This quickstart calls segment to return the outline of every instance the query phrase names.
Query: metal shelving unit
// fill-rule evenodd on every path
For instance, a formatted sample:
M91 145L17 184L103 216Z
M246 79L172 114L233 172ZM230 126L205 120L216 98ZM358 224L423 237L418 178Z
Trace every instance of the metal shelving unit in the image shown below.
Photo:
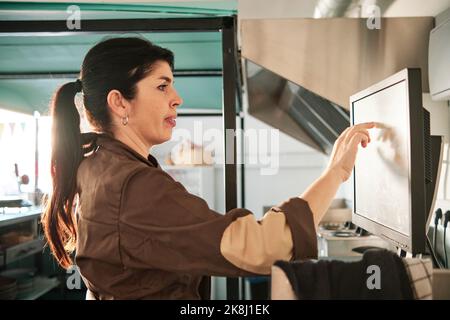
M237 83L238 75L237 26L237 16L217 16L219 17L192 18L114 19L90 20L83 21L83 30L68 30L64 20L20 21L0 21L0 36L9 35L32 35L37 37L51 34L55 36L65 36L111 32L125 33L130 32L198 32L217 31L221 33L222 49L222 70L213 70L215 74L220 73L222 77L223 98L221 112L215 114L223 117L223 123L224 155L227 162L224 166L225 211L229 211L238 207L237 183L238 183L236 159L236 135L229 135L230 130L236 133L236 117L241 118L241 124L243 124L242 114L236 109L236 102L239 98L240 87ZM227 298L231 300L238 300L242 294L239 290L241 280L237 278L227 278Z
M0 270L6 269L7 265L37 254L41 254L44 246L44 241L39 238L38 227L38 221L42 212L41 208L37 207L29 207L31 208L4 209L5 213L0 213L0 228L9 227L26 222L30 222L30 227L35 237L32 240L9 246L0 250ZM55 278L49 278L38 274L33 279L33 288L31 291L21 294L16 297L17 300L33 300L37 299L59 285L59 280Z

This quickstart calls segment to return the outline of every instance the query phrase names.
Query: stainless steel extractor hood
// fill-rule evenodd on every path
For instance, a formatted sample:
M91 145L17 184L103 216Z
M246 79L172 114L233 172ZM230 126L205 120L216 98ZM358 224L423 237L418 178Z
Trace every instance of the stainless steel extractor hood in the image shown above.
M368 29L367 19L360 18L294 19L257 19L240 21L241 52L245 62L246 78L250 114L289 135L324 153L329 153L336 137L349 125L349 96L407 67L416 67L422 69L422 87L425 92L429 91L428 78L428 45L429 33L433 27L434 17L415 17L413 18L381 18L381 29Z

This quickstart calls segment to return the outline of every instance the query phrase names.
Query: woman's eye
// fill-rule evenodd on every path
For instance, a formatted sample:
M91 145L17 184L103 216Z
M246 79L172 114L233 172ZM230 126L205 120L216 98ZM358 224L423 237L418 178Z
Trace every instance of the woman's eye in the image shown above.
M167 86L168 85L162 85L158 86L158 89L162 91L166 91L165 90Z

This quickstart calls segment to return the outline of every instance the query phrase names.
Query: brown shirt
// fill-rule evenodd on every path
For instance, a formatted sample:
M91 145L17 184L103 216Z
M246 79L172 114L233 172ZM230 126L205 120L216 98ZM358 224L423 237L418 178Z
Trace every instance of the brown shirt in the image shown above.
M155 158L150 155L146 159L121 142L103 134L95 135L93 152L83 160L79 168L77 180L79 193L77 253L76 262L87 286L97 299L209 299L209 276L245 276L270 273L270 266L276 261L317 257L317 241L311 212L307 202L297 197L284 202L281 206L272 208L260 221L255 220L251 212L245 209L233 209L223 215L209 208L204 200L192 194L160 168Z

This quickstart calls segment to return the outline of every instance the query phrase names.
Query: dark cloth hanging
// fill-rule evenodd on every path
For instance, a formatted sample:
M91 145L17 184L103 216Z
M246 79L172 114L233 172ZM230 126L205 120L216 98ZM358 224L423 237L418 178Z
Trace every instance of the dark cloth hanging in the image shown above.
M398 300L409 299L413 299L413 294L408 275L401 258L394 253L384 249L373 249L366 251L363 255L362 260L354 262L347 262L335 260L328 261L324 260L282 261L278 261L274 264L281 268L286 274L298 299L307 299L311 300L322 299L366 299L370 300L383 299L393 299ZM378 266L380 278L379 288L373 288L375 283L373 278L377 272L371 266Z

